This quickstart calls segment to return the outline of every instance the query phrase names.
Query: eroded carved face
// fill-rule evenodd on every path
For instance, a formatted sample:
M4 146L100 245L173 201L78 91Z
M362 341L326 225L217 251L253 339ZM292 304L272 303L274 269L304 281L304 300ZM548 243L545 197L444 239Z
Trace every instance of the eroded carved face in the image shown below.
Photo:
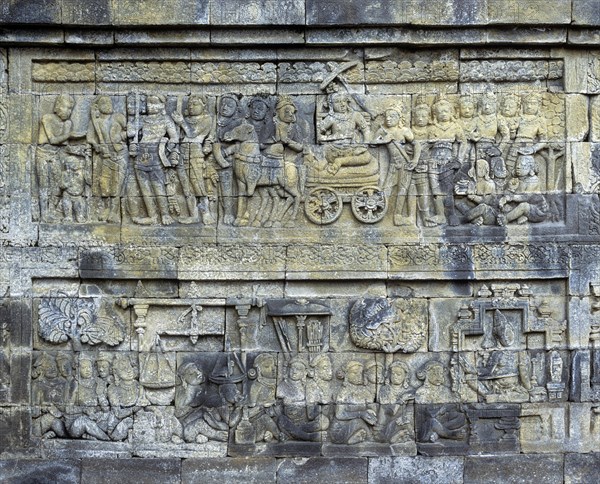
M66 98L59 98L56 102L54 110L55 114L63 121L65 121L69 119L72 113L72 105L70 101Z
M406 379L406 372L404 368L400 366L394 366L391 368L390 375L390 380L393 385L403 385Z
M320 359L316 368L316 373L318 378L325 381L330 381L333 377L333 371L331 363L327 357Z
M257 121L261 121L265 119L268 112L268 106L261 100L257 100L252 102L250 106L250 116L253 120Z
M275 362L273 358L265 358L260 362L259 369L261 375L267 378L275 378L276 374L276 366Z
M205 379L204 372L195 365L191 365L186 368L183 376L183 380L187 383L191 385L199 385L204 383Z
M97 104L99 111L103 114L111 114L113 111L113 106L112 101L108 96L104 96L99 99Z
M102 378L107 378L110 374L111 370L110 369L110 362L106 360L98 360L97 363L98 375Z
M513 117L517 115L518 109L518 104L516 100L512 98L507 98L504 102L502 106L502 115L503 115L507 117Z
M495 113L496 111L496 103L493 99L485 97L484 97L481 102L481 112L486 115L490 115Z
M226 97L228 98L222 98L219 107L219 113L224 117L232 117L237 110L237 104L232 98Z
M344 96L336 96L333 100L333 110L338 113L344 113L348 112L349 106L349 100Z
M515 173L517 177L525 177L534 174L534 170L535 162L531 156L520 156L517 161L515 168Z
M289 375L291 380L295 381L299 381L303 379L306 375L307 371L305 365L301 362L297 361L290 364Z
M434 111L437 121L442 122L447 122L451 120L452 116L452 109L449 103L445 102L442 102L437 104Z
M400 122L400 115L397 111L392 109L388 109L385 113L385 123L386 127L390 128L393 127L398 126Z
M354 385L362 385L364 382L363 377L364 369L362 364L356 362L348 365L346 372L346 378L348 382Z
M278 118L283 122L288 123L292 123L296 121L296 110L294 106L290 105L286 105L278 110Z
M539 102L537 98L536 97L528 96L524 101L523 108L523 112L526 114L530 115L534 115L538 114L539 108Z
M148 114L157 114L161 113L164 108L163 104L159 98L155 96L148 96L147 101L147 110Z
M438 386L443 385L444 381L444 370L442 364L432 364L427 368L426 373L426 381L430 384L434 386Z
M80 361L80 365L79 369L80 377L84 379L88 379L92 378L93 374L93 368L92 363L90 360L84 359Z
M460 103L460 114L462 118L471 118L474 116L475 112L475 104L470 100L462 100Z
M117 377L124 381L133 381L136 375L135 370L129 360L124 358L117 360L114 364L114 370Z
M414 125L418 127L426 127L429 122L429 108L426 106L419 106L415 109L414 116Z
M188 104L188 111L190 115L195 116L199 115L203 113L205 108L204 102L200 98L196 97L190 97Z

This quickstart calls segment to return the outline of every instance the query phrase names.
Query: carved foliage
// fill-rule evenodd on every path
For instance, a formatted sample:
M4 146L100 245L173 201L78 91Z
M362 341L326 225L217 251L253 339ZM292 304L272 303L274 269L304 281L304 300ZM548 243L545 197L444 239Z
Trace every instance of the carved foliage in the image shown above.
M65 343L70 340L76 345L80 343L95 345L104 343L110 346L115 346L122 342L125 336L124 327L115 319L109 319L98 315L98 309L93 300L68 297L66 294L59 292L41 300L39 308L38 330L41 337L45 340L52 343Z
M379 350L389 353L399 351L406 353L417 351L422 345L426 339L427 333L427 308L415 300L391 300L383 298L377 299L361 299L354 304L350 312L350 334L353 341L359 347L374 350Z

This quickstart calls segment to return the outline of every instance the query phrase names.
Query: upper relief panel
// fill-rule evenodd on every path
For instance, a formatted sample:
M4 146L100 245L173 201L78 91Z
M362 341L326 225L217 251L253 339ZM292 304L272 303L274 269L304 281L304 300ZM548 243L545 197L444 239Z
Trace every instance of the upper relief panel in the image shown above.
M375 230L384 242L432 237L466 237L476 227L493 237L543 235L567 226L567 195L572 189L570 131L573 98L563 92L564 61L543 50L522 52L520 57L500 51L408 51L384 49L283 52L276 58L258 50L235 59L226 51L163 51L151 59L131 51L108 52L95 59L79 53L76 59L29 57L31 77L15 89L28 91L33 108L30 165L32 219L50 239L59 235L58 225L75 224L79 232L113 241L159 241L168 233L184 238L253 240L261 236L284 241L331 238ZM106 229L106 221L120 230ZM325 225L337 230L324 232Z

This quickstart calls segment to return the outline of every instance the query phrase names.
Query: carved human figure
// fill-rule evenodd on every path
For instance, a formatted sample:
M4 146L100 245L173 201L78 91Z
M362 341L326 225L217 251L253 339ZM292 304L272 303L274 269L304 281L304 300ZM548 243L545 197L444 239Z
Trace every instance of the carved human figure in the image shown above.
M470 94L461 96L459 100L459 121L466 137L468 148L466 154L466 161L473 163L476 156L475 144L478 140L479 137L477 131L478 120L477 111L477 103L474 97Z
M376 441L394 444L408 440L412 435L411 419L407 409L407 402L414 399L414 393L409 383L409 370L407 365L400 361L394 361L388 366L386 382L380 387L378 398L379 405L377 409L377 423L374 428L374 438Z
M353 360L347 363L342 387L336 397L335 414L329 429L329 435L332 442L338 444L356 444L367 440L371 434L372 428L377 423L377 415L372 407L373 399L372 388L365 384L364 367L361 362Z
M421 145L415 142L415 137L410 128L402 126L400 110L393 108L388 108L384 114L384 126L378 129L374 136L373 144L385 144L389 157L389 170L383 187L388 190L397 187L396 203L394 214L394 225L407 225L414 222L416 209L416 199L409 195L412 179L413 171L419 159L421 151Z
M41 353L33 363L32 376L33 381L32 390L32 401L34 405L64 404L65 400L66 380L60 374L55 357L49 354Z
M97 391L97 381L94 374L93 360L90 357L82 355L79 360L79 373L77 381L77 390L76 401L78 406L93 407L98 405L99 403Z
M63 403L66 405L70 405L74 404L77 396L77 381L74 374L74 363L71 355L64 352L59 352L56 357L56 361L60 376L64 381L64 389L63 393L64 399Z
M269 104L267 98L263 96L254 96L248 104L248 109L247 120L254 128L261 146L261 151L266 149L268 146L274 142L275 126L274 127L272 107Z
M459 194L466 195L466 201L457 201L456 206L459 211L463 213L466 221L478 226L485 225L492 225L496 223L497 205L496 186L490 175L490 169L487 160L483 159L478 159L475 165L475 169L471 169L469 172L471 179L462 183L457 181L456 192Z
M133 425L133 417L142 405L147 404L142 394L142 388L137 378L137 369L132 363L127 354L118 354L114 357L112 366L113 370L114 381L108 386L107 395L111 408L111 426L114 425L114 429L111 433L112 439L120 441L126 438ZM116 425L113 424L118 421Z
M220 192L220 200L224 212L223 221L224 225L232 225L235 219L234 212L234 191L232 161L234 151L227 148L231 148L231 142L224 142L224 135L243 123L238 97L232 94L227 94L220 97L218 105L216 134L217 140L213 146L213 153L218 165L219 172Z
M517 159L519 155L519 151L525 148L531 148L535 154L546 146L547 136L547 124L541 112L541 94L536 92L527 93L522 96L522 111L516 133L515 139L506 157L506 161L507 167L510 173L514 172Z
M120 223L120 203L127 164L127 120L124 114L115 112L112 100L109 96L102 95L98 97L91 106L91 121L88 128L87 140L94 150L92 195L96 198L98 204L96 216L99 221L106 221L110 223Z
M129 126L128 135L130 139L129 154L134 160L134 169L137 182L144 204L146 216L134 216L133 221L138 224L145 225L155 225L159 223L159 212L161 224L168 225L173 224L173 219L170 214L169 202L167 196L165 168L179 165L179 154L177 150L178 136L175 124L171 118L166 112L166 97L152 94L146 97L147 114L140 116L139 126Z
M420 95L416 97L412 120L412 131L414 135L415 143L419 145L420 149L420 154L412 178L412 182L416 196L417 207L421 223L426 226L432 226L436 224L429 220L431 208L431 190L428 171L429 149L429 128L431 121L431 109L424 96Z
M227 441L229 426L217 409L222 405L221 397L215 392L210 392L206 385L206 378L203 371L192 361L183 365L178 372L179 380L175 394L175 415L179 420L183 428L183 437L186 442L193 442L202 443L208 440Z
M287 211L288 225L294 226L301 195L304 191L306 172L303 162L304 144L306 140L307 132L301 126L297 118L297 108L290 96L284 95L277 97L274 144L271 149L272 153L283 155L283 167L286 179L290 181L290 188L298 190L296 194L287 192L292 196L287 196L286 202L281 207L272 217L276 220L285 219ZM296 179L295 186L291 183Z
M249 391L248 411L249 421L254 425L256 432L256 442L264 441L266 442L276 439L280 440L281 436L276 421L277 416L275 407L276 403L277 373L277 359L276 355L268 353L262 353L255 358L253 368L255 376Z
M516 94L508 93L503 97L500 108L500 112L502 121L508 131L509 139L513 141L516 137L520 121L519 111L520 113L520 99Z
M89 194L92 183L92 174L86 165L85 160L78 156L65 154L61 156L63 169L61 176L60 186L62 211L64 215L63 220L69 222L86 223L89 218L89 205L88 207Z
M496 350L489 353L478 369L476 378L466 378L467 384L483 398L487 403L512 402L516 403L529 401L529 389L531 385L526 362L520 360L519 353L501 350Z
M501 118L497 113L497 99L495 94L491 91L487 91L480 97L479 104L479 112L477 118L476 134L475 135L477 143L477 155L478 159L482 157L486 149L499 143L506 143L510 138L509 130Z
M296 440L307 441L320 441L320 432L328 427L329 421L326 417L322 416L318 405L307 405L306 398L306 389L308 370L308 365L302 358L296 357L290 361L287 377L277 385L277 396L283 400L283 411L277 416L277 423L280 430L286 435Z
M40 217L43 222L52 222L57 220L56 211L59 205L61 193L62 161L61 154L69 152L68 148L70 141L85 136L80 133L75 132L71 118L72 113L75 102L71 95L59 95L55 101L53 113L43 115L40 122L38 141L35 160L36 171L35 171L38 190Z
M214 215L217 190L218 176L213 155L213 141L211 137L213 126L213 119L207 111L207 101L204 96L194 95L189 97L186 115L185 117L179 111L174 111L172 115L173 120L182 128L184 134L181 147L184 164L180 164L179 170L184 172L180 178L184 193L188 193L188 210L191 215L189 221L195 221L200 216L204 225L214 225L216 221ZM189 181L184 175L189 172Z
M321 140L328 143L325 147L325 158L328 164L326 168L328 173L334 175L344 166L359 166L368 164L372 158L366 147L359 145L371 139L369 125L362 114L352 109L350 104L351 100L347 94L337 93L331 96L332 111L317 125L321 136Z
M514 221L519 224L523 224L527 222L539 223L544 221L548 218L549 212L549 207L546 198L541 192L540 184L536 172L536 163L533 156L533 149L520 149L515 168L515 178L512 179L507 188L508 192L500 199L499 204L503 212L498 215L498 222L501 226Z
M417 373L417 378L424 383L415 391L415 399L416 403L431 403L429 404L440 403L455 402L458 398L447 385L445 376L447 371L443 364L437 361L433 360L426 363Z
M454 226L459 223L454 212L453 192L454 186L454 178L465 159L466 152L468 148L465 136L461 126L454 119L452 104L445 97L439 96L433 106L433 123L429 127L428 136L431 147L429 154L429 162L428 166L429 180L434 206L434 215L425 220L425 225L429 226L447 223Z
M310 361L310 365L312 372L311 378L308 379L306 389L306 398L307 402L316 403L322 403L327 404L333 402L332 388L331 384L333 377L333 370L330 357L325 354L320 354Z

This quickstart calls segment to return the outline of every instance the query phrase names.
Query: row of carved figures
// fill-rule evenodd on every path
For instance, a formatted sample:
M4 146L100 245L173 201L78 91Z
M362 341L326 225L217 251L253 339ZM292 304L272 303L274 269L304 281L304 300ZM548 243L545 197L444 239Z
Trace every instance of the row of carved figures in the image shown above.
M398 358L388 358L384 364L366 356L297 355L282 363L277 353L243 354L232 353L210 354L187 354L177 364L164 353L140 353L136 359L126 352L86 352L77 357L69 352L39 353L33 364L32 402L34 409L36 435L46 438L81 438L122 441L130 436L138 412L165 412L171 415L173 428L180 429L173 435L187 442L227 441L230 430L235 433L237 443L292 439L307 441L320 440L322 431L327 431L333 443L352 444L368 439L390 443L410 437L406 405L414 403L427 405L478 401L477 397L490 404L563 399L562 357L558 351L548 352L550 366L547 389L543 385L546 378L533 368L537 365L525 352L491 351L474 367L470 367L469 356L454 355L448 362L437 357L421 359L416 370Z
M42 114L35 153L34 218L44 222L120 222L125 213L133 223L143 225L169 225L173 223L215 225L218 219L225 225L295 226L301 201L308 219L317 225L335 222L341 215L344 202L351 201L353 214L362 223L376 223L392 210L394 224L430 226L465 223L493 225L558 220L561 211L552 194L564 188L564 174L561 165L565 150L561 143L550 141L540 92L504 95L499 113L495 93L450 99L446 96L414 96L414 105L408 114L401 98L391 97L374 112L367 97L338 91L328 94L316 108L289 95L242 97L231 93L215 98L199 95L171 99L159 94L129 94L124 113L118 112L114 99L106 95L81 101L78 109L90 114L74 116L75 99L67 94L56 97L53 113Z

